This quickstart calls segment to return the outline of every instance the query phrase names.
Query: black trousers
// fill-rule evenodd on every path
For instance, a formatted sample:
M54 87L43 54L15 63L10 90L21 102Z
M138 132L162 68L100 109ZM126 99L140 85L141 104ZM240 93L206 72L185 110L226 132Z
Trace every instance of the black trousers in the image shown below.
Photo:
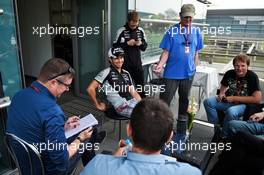
M135 88L138 89L142 90L143 91L138 91L139 95L143 98L146 97L144 90L144 73L143 68L141 64L141 63L139 64L134 64L136 65L130 64L125 64L123 65L123 69L124 69L130 73L131 77L135 84Z
M194 76L190 77L191 78L180 80L168 79L164 78L165 90L165 91L160 94L160 99L161 99L167 103L169 106L171 102L171 101L177 90L178 88L179 100L179 105L178 116L182 116L180 117L178 117L177 127L177 131L183 132L184 133L185 131L186 130L182 131L178 130L181 128L186 128L188 119L187 112L188 107L189 103L189 97L192 84ZM183 124L186 126L179 126Z

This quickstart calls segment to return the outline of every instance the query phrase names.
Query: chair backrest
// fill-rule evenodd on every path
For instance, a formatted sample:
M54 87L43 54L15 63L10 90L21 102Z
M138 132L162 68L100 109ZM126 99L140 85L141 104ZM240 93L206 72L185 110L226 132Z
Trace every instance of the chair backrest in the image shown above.
M45 174L44 167L40 154L36 147L31 144L28 143L22 139L13 134L9 133L6 133L4 141L10 154L14 161L18 170L20 175L43 175Z
M148 69L148 78L147 82L148 82L154 79L159 79L163 77L163 74L164 70L161 70L163 71L159 74L156 74L154 71L154 69L156 65L157 64L151 64Z
M166 87L164 86L163 69L161 73L162 74L157 74L153 71L156 65L157 64L150 64L148 70L148 74L147 83L145 87L145 93L147 96L154 97L158 96L160 92L161 88L162 88Z

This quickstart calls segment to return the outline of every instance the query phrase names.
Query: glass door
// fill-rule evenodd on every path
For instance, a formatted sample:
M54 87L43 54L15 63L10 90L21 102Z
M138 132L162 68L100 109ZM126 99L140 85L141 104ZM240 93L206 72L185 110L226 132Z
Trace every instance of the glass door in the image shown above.
M20 57L19 53L19 49L17 33L16 29L17 25L16 20L16 15L14 11L15 7L14 1L12 0L1 0L0 3L0 39L0 70L2 77L3 81L3 85L4 95L12 97L16 92L22 88L22 82L21 65L19 57Z
M3 89L3 93L2 95L11 97L18 91L23 87L22 78L20 58L19 51L19 46L18 42L16 17L15 9L16 5L15 1L11 0L1 0L0 3L0 74L2 77L2 81L0 84L2 86L0 89ZM5 123L7 114L6 113L6 108L0 108L0 118L1 116L0 123L0 175L7 171L11 168L11 163L10 158L3 142L3 139L5 131Z
M107 13L106 9L107 5L107 0L88 0L73 0L74 6L73 4L74 18L74 26L77 27L77 31L85 30L84 36L79 34L75 35L74 44L73 51L74 49L74 60L75 68L77 72L75 83L75 91L76 95L83 96L87 96L86 89L88 85L100 70L104 68L107 59L105 53L108 48L106 38L108 28L106 20L107 18Z

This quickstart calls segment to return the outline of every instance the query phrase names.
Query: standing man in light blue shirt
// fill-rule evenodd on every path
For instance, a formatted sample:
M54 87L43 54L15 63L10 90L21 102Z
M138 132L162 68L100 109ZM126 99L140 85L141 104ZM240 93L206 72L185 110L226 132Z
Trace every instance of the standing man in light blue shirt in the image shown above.
M164 77L165 91L160 94L160 98L170 105L172 99L175 93L178 88L179 100L179 104L177 128L177 134L175 140L173 137L174 142L178 142L182 134L182 140L184 143L186 134L187 120L187 111L189 103L188 99L194 75L196 71L196 66L198 63L198 51L203 48L203 43L199 28L192 26L192 20L195 13L195 7L191 4L185 4L181 7L180 18L180 23L174 25L168 29L161 42L160 47L163 51L160 57L160 60L154 71L157 73L160 73L165 63L166 65L164 71Z
M201 171L198 169L186 163L179 162L174 158L163 155L160 154L161 150L165 143L168 143L171 139L173 135L172 128L173 130L173 115L169 108L165 103L158 99L146 98L139 102L134 109L131 115L131 120L127 127L127 135L132 138L132 144L133 142L132 151L127 152L127 156L122 156L126 149L123 147L118 149L114 156L110 155L97 155L84 169L81 173L81 175L89 175L87 174L98 175L148 175L201 175Z

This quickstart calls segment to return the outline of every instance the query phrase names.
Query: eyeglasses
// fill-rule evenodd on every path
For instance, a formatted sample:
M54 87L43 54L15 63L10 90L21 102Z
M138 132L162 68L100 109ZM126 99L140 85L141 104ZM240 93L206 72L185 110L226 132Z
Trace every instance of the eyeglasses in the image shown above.
M63 75L69 74L73 74L76 72L74 70L70 65L69 68L65 71L61 73L50 78L48 79L51 80ZM56 79L56 80L57 80L58 79Z
M71 86L71 84L67 84L62 81L58 79L55 79L57 82L65 86L67 90L69 90Z

